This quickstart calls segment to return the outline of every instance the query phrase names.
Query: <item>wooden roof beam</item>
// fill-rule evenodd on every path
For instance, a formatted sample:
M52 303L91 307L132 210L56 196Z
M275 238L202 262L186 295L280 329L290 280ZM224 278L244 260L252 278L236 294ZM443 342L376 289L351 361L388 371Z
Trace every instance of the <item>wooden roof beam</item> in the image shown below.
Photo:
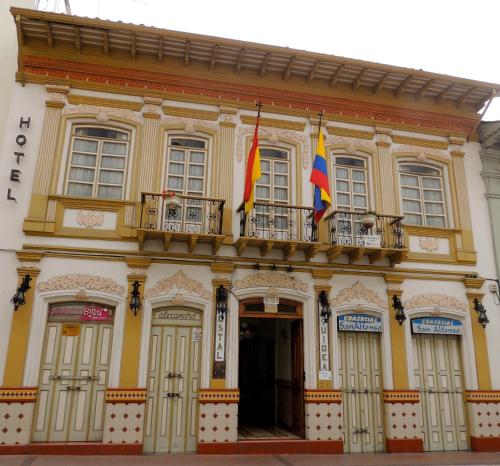
M465 102L470 95L477 89L476 87L472 87L464 93L458 100L456 104L457 108L461 108L465 103Z
M307 79L307 83L311 83L314 79L318 68L319 68L320 62L319 60L315 62L309 74Z
M241 70L243 66L244 56L245 58L245 50L246 49L242 48L239 54L238 59L236 65L236 73L239 73Z
M288 64L283 76L283 80L288 80L291 74L291 71L294 63L296 59L296 57L295 55L291 57Z
M45 26L47 34L47 40L48 46L52 48L54 43L52 30L49 22L47 21L43 21L43 23Z
M389 72L385 73L374 87L372 91L373 96L374 95L381 91L382 88L384 83L386 82L390 74Z
M345 64L341 64L339 67L332 76L329 83L330 87L334 87L335 85L338 81L340 77L340 75L344 69L345 68Z
M407 76L403 81L396 89L394 93L396 97L400 97L404 92L408 84L412 78L412 76Z
M434 84L434 80L432 79L431 79L419 89L415 95L415 98L418 100L422 98L425 94L428 89Z
M261 77L266 73L270 57L270 53L268 51L265 56L259 73Z
M159 62L163 62L163 54L164 40L163 36L159 36L158 43L158 60Z
M81 39L80 28L76 25L72 27L74 27L75 39L75 48L80 54L81 50Z
M190 59L190 53L191 43L190 41L186 41L184 59L184 65L187 66L189 65Z
M446 97L455 85L455 83L453 83L449 85L440 93L438 95L436 98L436 102L439 104L440 104L444 101Z
M109 55L109 32L108 30L104 30L103 33L103 50L105 55Z
M216 45L214 45L210 61L209 70L212 71L215 66L217 57L218 46Z
M363 78L367 70L365 67L364 69L362 69L356 80L353 84L352 89L353 91L357 91L357 90L360 86Z
M136 34L134 33L132 33L131 40L131 57L134 58L136 57Z

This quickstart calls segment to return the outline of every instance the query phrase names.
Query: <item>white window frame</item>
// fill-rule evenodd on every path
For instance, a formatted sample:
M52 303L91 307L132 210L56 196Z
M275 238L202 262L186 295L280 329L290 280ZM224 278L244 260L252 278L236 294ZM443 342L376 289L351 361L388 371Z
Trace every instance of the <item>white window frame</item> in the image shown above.
M291 163L291 159L292 155L290 150L287 148L262 144L259 148L261 161L265 160L270 162L270 169L269 174L270 180L270 184L262 184L260 179L256 181L254 202L264 202L288 205L292 204L293 187ZM288 185L286 186L287 192L287 200L275 200L274 191L277 188L284 188L281 186L275 186L274 181L274 175L284 175L284 173L276 173L274 169L275 162L286 163L287 167L287 171L286 175L288 179ZM280 159L271 157L267 157L262 154L263 149L269 149L284 152L288 155L286 159ZM268 187L270 194L270 199L262 199L257 197L257 187ZM262 163L261 165L261 173L262 171Z
M347 210L351 211L362 212L371 210L372 189L370 179L370 166L369 159L360 155L340 153L331 153L332 163L332 184L333 202L334 210ZM348 209L338 206L338 198L336 170L339 165L336 163L337 157L355 159L363 161L364 165L364 168L354 167L355 166L340 165L341 168L349 169L349 180L340 179L340 181L347 181L349 184L349 194L351 202L351 207ZM354 193L353 188L353 183L359 181L354 181L352 177L352 170L363 170L365 173L365 190L366 206L365 208L355 207L353 201L353 195L359 195L359 193ZM342 190L341 194L346 193Z

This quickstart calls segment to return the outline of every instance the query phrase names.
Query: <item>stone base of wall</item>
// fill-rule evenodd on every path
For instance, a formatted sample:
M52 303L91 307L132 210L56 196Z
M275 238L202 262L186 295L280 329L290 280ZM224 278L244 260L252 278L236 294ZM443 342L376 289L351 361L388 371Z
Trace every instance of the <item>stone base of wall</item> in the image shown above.
M470 442L471 450L478 452L500 452L500 437L474 437L470 436Z
M343 445L343 433L344 427L342 407L342 403L321 403L309 402L305 404L305 435L307 440L316 441L340 441Z
M198 443L197 454L229 454L233 455L246 454L276 454L343 454L343 441L320 441L298 440L264 440L260 441L256 440L250 440L246 441L217 443Z
M17 388L0 388L0 446L14 445L25 445L29 443L31 438L31 431L33 419L34 408L34 404L36 400L37 389L32 387L21 387Z
M198 440L199 444L210 443L233 442L237 441L238 435L238 427L237 423L238 403L201 403L200 408L199 429Z
M386 438L386 453L418 453L423 452L423 440L419 438L415 439L392 439Z
M37 443L25 445L10 445L0 446L0 455L92 455L141 455L143 451L143 444L107 444L95 442L89 442L67 443L62 442L52 443L48 442L46 443Z

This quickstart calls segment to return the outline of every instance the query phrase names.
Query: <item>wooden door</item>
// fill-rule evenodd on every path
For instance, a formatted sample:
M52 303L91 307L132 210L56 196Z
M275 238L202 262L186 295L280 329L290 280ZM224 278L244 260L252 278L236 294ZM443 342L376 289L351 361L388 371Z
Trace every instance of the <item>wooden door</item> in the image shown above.
M458 336L421 334L413 336L414 378L415 387L421 391L421 430L424 440L424 451L443 451L468 450L467 431L463 395L463 383Z
M59 322L48 322L40 370L39 395L35 410L35 420L33 432L33 441L102 441L105 394L108 381L112 336L112 324L98 323L71 323L77 334L71 335L65 334L64 328L67 324Z
M383 420L381 394L381 371L378 333L358 332L339 332L340 350L340 378L342 389L344 393L343 403L344 411L344 452L376 452L383 451L384 447Z
M144 445L144 452L195 452L197 445L197 432L198 398L201 363L201 328L186 326L153 326L151 336L149 359L148 384L148 393L146 405L146 415Z
M303 341L303 320L297 320L292 322L291 329L291 358L292 394L292 432L299 437L304 437L305 429L304 385L304 364Z

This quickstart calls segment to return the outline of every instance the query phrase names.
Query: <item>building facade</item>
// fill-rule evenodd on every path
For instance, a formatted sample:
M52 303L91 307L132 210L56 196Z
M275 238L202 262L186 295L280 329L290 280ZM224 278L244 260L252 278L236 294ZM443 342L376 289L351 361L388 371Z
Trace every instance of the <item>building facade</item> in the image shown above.
M0 452L83 451L128 453L197 451L201 453L286 452L321 453L397 451L489 450L500 448L500 370L493 357L500 351L498 306L484 279L497 276L478 144L473 138L479 110L499 85L270 46L51 13L11 9L19 32L19 65L0 164L3 172L1 276L0 379ZM333 206L318 224L313 222L310 171L317 144L321 112ZM257 101L263 103L259 134L262 177L257 181L253 208L246 214L242 206L246 159L253 138Z

